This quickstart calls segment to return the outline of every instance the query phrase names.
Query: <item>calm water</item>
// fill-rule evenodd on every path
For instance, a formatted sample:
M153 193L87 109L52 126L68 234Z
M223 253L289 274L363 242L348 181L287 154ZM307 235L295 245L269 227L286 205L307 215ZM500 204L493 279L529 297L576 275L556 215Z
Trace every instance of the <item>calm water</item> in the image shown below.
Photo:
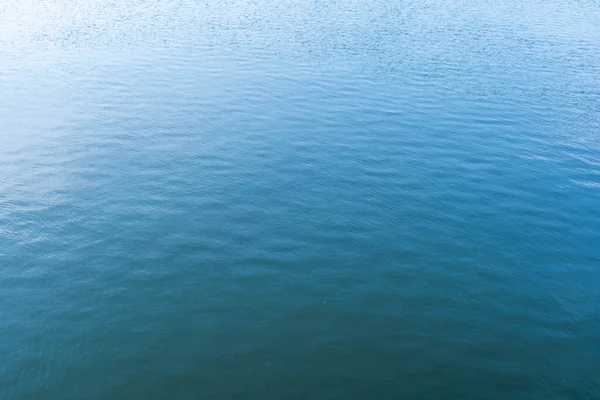
M231 0L204 2L185 0L5 0L0 3L0 399L58 399L599 399L600 391L600 4L594 0L375 0L353 1Z

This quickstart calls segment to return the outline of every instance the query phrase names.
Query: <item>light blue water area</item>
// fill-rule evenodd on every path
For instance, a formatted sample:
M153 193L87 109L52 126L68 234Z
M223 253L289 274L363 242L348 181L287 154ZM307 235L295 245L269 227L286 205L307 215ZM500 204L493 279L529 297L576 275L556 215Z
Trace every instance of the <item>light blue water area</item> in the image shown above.
M594 0L432 0L298 1L228 0L224 1L6 0L0 3L0 396L1 400L66 399L600 399L600 5Z

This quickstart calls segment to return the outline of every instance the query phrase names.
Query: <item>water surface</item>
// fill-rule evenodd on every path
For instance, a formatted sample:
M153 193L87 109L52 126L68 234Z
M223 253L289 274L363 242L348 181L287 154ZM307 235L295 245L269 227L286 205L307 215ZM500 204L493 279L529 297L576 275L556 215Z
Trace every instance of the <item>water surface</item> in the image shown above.
M600 9L593 0L542 1L442 0L408 1L231 0L206 3L189 1L5 0L0 5L0 399L596 399L600 397Z

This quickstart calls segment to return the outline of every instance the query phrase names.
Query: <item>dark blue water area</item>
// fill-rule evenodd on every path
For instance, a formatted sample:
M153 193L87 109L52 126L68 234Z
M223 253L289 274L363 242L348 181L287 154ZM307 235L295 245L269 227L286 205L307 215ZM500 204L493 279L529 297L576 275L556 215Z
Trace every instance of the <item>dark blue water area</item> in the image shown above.
M237 0L204 4L187 1L8 1L0 5L0 399L599 399L600 393L600 7L592 1L349 1L270 2Z

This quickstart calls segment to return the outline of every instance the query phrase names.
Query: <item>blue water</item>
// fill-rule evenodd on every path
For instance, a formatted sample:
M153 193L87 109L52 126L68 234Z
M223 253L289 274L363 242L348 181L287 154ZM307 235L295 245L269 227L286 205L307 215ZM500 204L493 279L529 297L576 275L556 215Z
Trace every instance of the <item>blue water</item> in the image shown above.
M366 0L362 1L218 0L214 2L138 0L5 0L0 3L0 396L1 400L56 399L600 399L600 6L595 0Z

